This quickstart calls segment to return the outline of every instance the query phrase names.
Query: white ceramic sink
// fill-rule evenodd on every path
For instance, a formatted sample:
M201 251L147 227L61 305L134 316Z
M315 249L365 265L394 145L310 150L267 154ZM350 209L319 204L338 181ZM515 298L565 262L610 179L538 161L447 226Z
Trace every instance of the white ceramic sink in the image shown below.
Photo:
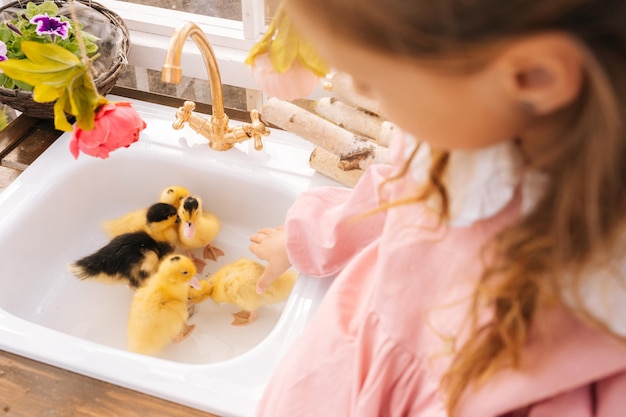
M109 159L101 160L82 155L75 161L69 151L69 134L60 138L0 195L0 349L8 351L223 416L251 416L273 368L309 319L327 288L328 281L300 276L288 300L281 304L262 308L257 321L245 327L230 326L232 306L219 306L210 301L200 304L190 322L197 325L192 335L181 343L171 345L157 357L139 355L126 351L126 322L132 293L127 287L78 280L67 271L66 264L93 252L108 241L99 228L100 222L155 202L161 190L170 185L182 185L202 197L205 209L213 212L222 220L222 230L214 243L226 253L216 262L209 262L204 272L208 273L242 256L252 257L247 248L249 236L260 227L281 225L286 210L300 191L319 185L338 185L307 167L311 144L286 132L273 130L261 152L255 151L250 141L225 152L212 151L204 139L188 128L177 132L170 127L175 109L110 96L114 100L131 101L147 123L138 143L112 153Z

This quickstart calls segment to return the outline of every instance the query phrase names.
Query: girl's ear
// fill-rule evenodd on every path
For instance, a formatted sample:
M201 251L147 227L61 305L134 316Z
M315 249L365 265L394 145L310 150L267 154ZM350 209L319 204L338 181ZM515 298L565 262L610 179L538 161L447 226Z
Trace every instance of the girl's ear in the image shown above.
M545 33L532 36L515 41L505 49L497 59L505 84L505 91L509 98L518 103L522 109L535 115L545 115L561 109L575 100L580 93L583 82L583 54L580 46L573 38L564 34L552 33Z

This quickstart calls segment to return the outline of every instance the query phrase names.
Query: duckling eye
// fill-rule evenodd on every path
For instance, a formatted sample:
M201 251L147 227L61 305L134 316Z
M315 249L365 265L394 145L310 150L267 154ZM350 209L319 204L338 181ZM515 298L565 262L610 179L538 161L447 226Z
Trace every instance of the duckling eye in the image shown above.
M183 275L188 275L189 272L185 270L183 271L182 272Z

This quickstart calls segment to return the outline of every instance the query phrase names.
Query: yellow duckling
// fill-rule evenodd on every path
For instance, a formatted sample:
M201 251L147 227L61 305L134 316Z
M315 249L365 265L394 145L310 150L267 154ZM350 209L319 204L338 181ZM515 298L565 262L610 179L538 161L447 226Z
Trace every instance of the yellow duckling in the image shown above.
M155 355L173 341L179 342L189 335L196 326L187 324L188 316L188 296L190 285L199 287L199 282L195 276L196 270L194 263L187 257L180 255L170 255L163 260L157 272L147 280L143 286L135 291L131 304L128 323L128 350L149 355Z
M178 247L187 251L189 256L194 260L199 269L203 268L205 264L204 260L193 256L190 251L197 248L204 248L203 255L203 259L210 259L214 261L220 256L224 255L222 250L211 245L212 242L220 231L221 225L220 220L212 213L202 211L202 200L197 196L188 196L183 200L181 205L178 210L178 214L181 222L179 227L178 240Z
M243 310L234 314L233 325L244 325L256 321L258 308L264 305L276 303L283 301L289 296L296 279L296 274L292 271L288 271L279 276L263 294L257 294L256 285L265 268L260 264L249 258L241 258L237 261L226 265L217 271L207 280L201 281L200 289L189 289L189 302L194 303L199 303L210 297L215 303L228 303L236 305Z
M116 219L112 220L104 221L101 226L103 230L108 236L112 238L121 234L134 232L144 230L148 208L144 208L130 212ZM169 186L162 191L160 195L159 202L171 205L178 209L182 200L191 193L186 188L181 186Z

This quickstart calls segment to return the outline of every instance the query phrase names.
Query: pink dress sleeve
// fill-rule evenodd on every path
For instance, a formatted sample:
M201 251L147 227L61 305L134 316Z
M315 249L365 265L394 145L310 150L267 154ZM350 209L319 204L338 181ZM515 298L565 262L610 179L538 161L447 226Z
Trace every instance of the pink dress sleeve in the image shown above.
M574 390L566 392L534 405L530 407L528 417L549 417L556 416L579 417L593 417L591 391L590 386L584 386Z
M288 211L285 226L287 238L287 250L290 261L297 270L308 275L319 277L334 275L344 267L348 260L380 235L383 227L385 216L384 212L370 213L379 206L379 185L390 175L392 167L388 165L376 165L370 167L363 175L354 189L335 187L322 187L303 193Z
M549 417L556 416L579 417L623 417L625 414L624 399L626 396L626 371L595 382L594 384L581 387L571 391L566 392L534 405L530 407L528 417Z
M596 396L597 400L596 409L596 417L616 417L625 415L626 407L626 372L622 372L612 376L596 383Z

